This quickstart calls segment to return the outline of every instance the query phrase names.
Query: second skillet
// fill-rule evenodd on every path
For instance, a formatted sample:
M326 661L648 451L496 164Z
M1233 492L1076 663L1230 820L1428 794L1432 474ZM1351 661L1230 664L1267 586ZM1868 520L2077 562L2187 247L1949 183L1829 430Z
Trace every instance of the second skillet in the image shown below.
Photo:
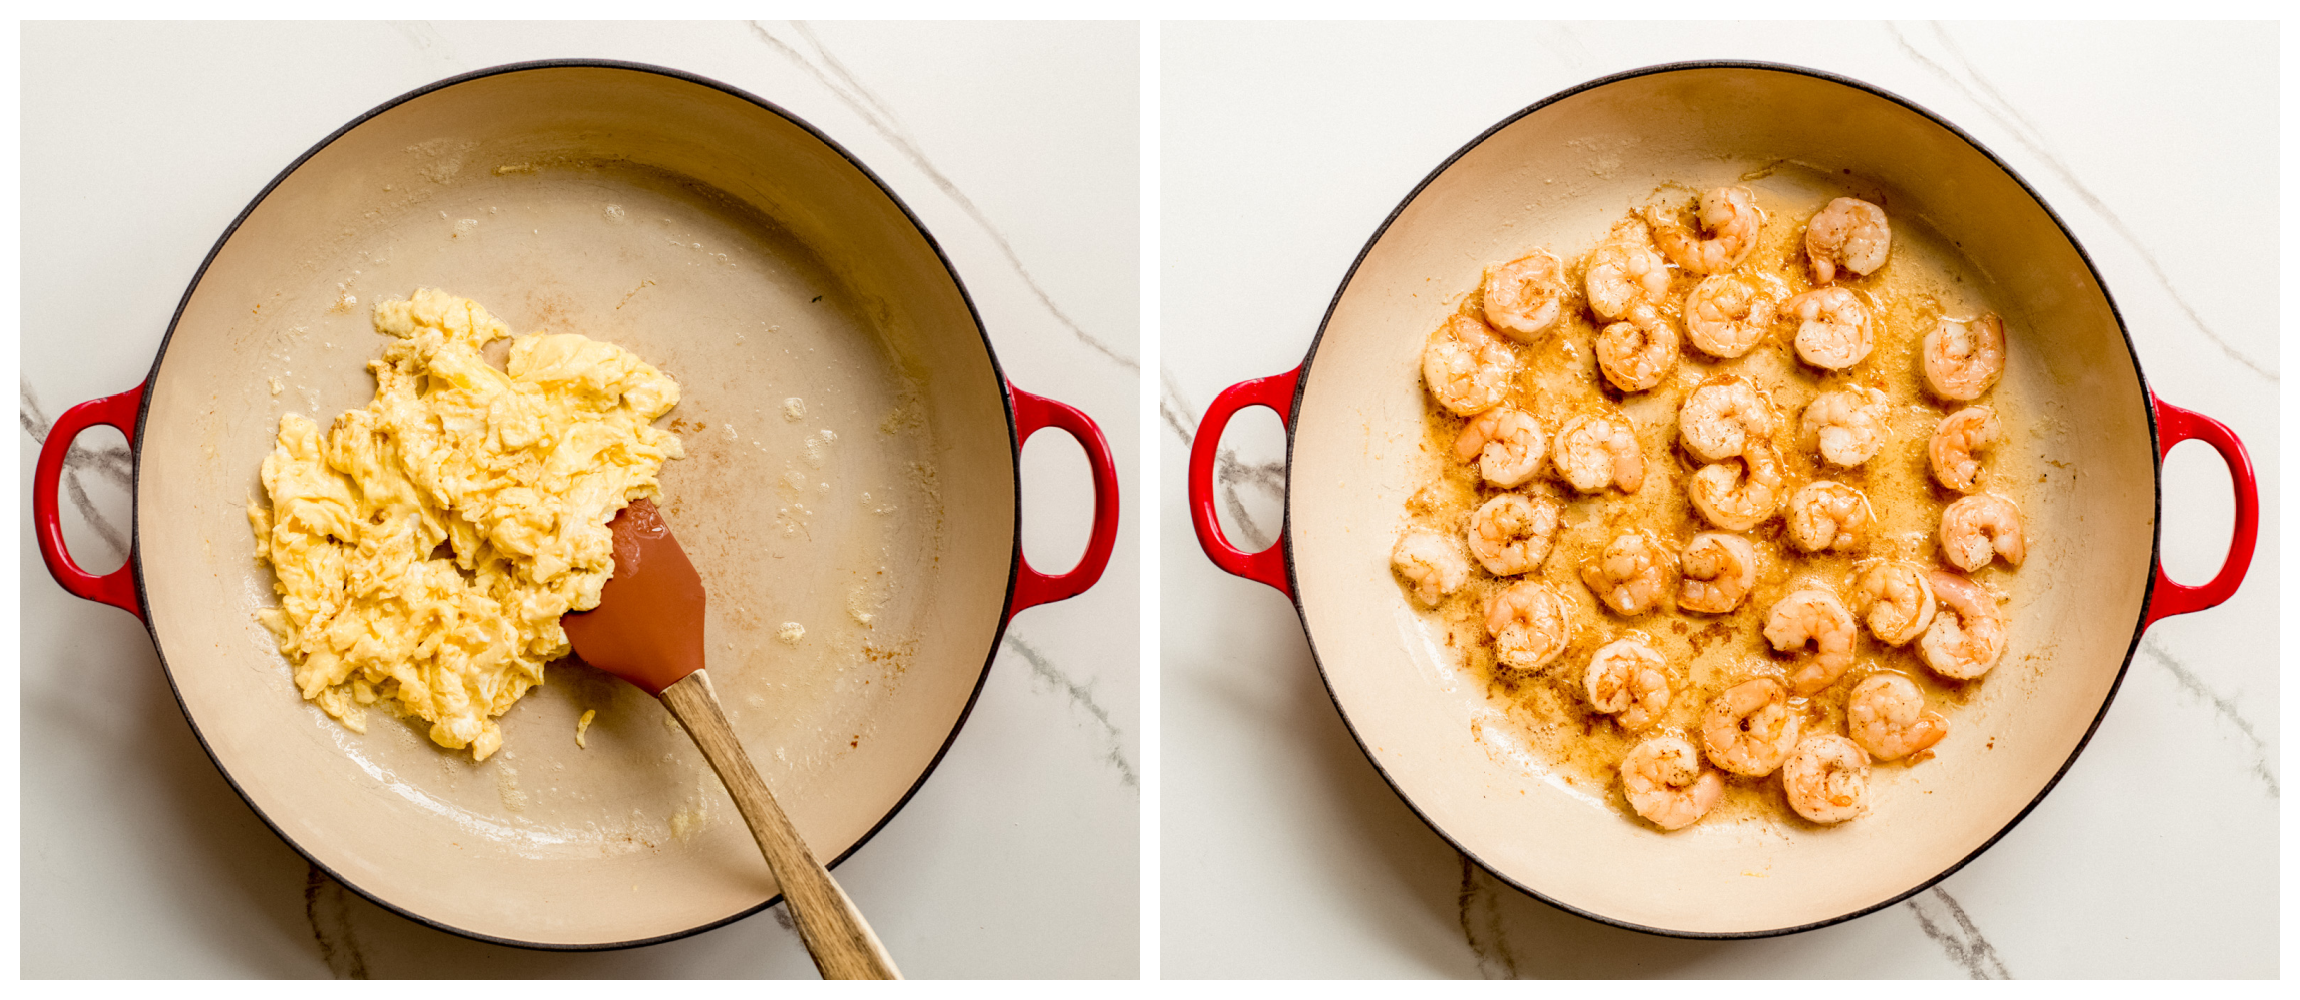
M1430 826L1503 880L1570 911L1637 930L1694 937L1765 936L1832 924L1898 901L1952 873L2015 825L2057 781L2101 720L2145 627L2159 618L2219 604L2242 582L2257 532L2257 494L2242 446L2224 425L2155 399L2144 381L2121 320L2089 261L2056 216L2003 164L1950 124L1888 93L1826 73L1768 64L1694 63L1637 70L1570 89L1504 120L1437 167L1374 234L1342 282L1301 369L1229 387L1209 408L1194 440L1188 483L1199 543L1221 568L1275 587L1294 600L1330 696L1369 760ZM1778 171L1784 175L1750 183L1845 183L1885 201L1909 230L1953 239L2015 331L2006 377L1995 391L2044 416L2013 446L2085 471L2033 493L2031 559L2018 571L2010 650L1952 722L1966 734L1878 795L1869 815L1835 828L1718 824L1665 834L1633 820L1602 792L1573 787L1524 747L1453 652L1439 644L1391 574L1388 554L1405 519L1405 499L1429 479L1419 363L1424 340L1477 281L1482 266L1546 244L1572 255L1664 183L1703 187ZM2212 444L2230 464L2237 488L2237 532L2221 574L2203 588L2173 585L2156 565L2159 456L2190 437ZM1221 537L1211 502L1215 448L1230 416L1256 404L1277 410L1288 429L1285 532L1268 551L1243 553ZM1657 432L1642 442L1648 456L1667 454L1671 442Z

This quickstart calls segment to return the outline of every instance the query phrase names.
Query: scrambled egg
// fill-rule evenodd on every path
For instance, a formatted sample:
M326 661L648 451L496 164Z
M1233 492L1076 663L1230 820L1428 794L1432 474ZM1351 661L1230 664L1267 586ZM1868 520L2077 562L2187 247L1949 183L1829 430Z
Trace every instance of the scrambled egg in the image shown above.
M474 301L423 288L409 300L376 305L374 328L397 339L369 367L378 381L375 399L364 409L343 412L324 436L312 419L283 415L275 451L263 462L262 479L272 506L249 505L258 558L275 568L280 606L258 614L292 664L299 692L354 731L365 732L364 705L429 721L431 740L483 760L503 743L497 718L543 677L544 664L569 652L560 616L594 607L614 565L608 521L632 499L656 495L662 462L684 455L679 438L650 424L678 403L678 384L626 350L570 333L518 336ZM507 371L493 368L481 355L483 344L512 336Z

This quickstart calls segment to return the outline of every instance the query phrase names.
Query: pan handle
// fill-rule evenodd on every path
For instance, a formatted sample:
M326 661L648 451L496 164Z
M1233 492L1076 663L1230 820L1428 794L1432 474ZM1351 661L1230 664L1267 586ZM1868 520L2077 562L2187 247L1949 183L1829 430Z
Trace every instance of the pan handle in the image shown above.
M2201 440L2212 446L2227 463L2233 482L2236 507L2235 525L2228 554L2218 575L2205 585L2192 587L2176 583L2166 575L2159 560L2154 570L2154 590L2146 615L2146 625L2169 616L2203 610L2223 603L2239 588L2255 553L2258 528L2258 489L2254 470L2243 443L2225 424L2201 414L2163 402L2151 395L2160 441L2159 464L2173 446L2185 440Z
M119 607L143 619L133 580L133 557L112 573L98 576L81 569L69 556L60 523L57 494L66 456L79 434L98 423L120 429L133 449L136 422L145 386L140 384L129 391L80 403L64 412L50 428L42 444L33 479L33 517L37 544L49 572L64 589L75 596Z
M1049 576L1032 568L1025 554L1021 556L1008 619L1025 608L1070 598L1092 587L1102 575L1112 554L1119 522L1119 492L1113 457L1108 444L1098 425L1081 411L1063 403L1023 391L1009 382L1007 386L1015 414L1018 450L1036 432L1051 427L1070 434L1085 451L1091 471L1095 501L1093 520L1086 549L1076 566L1065 574Z
M1238 383L1223 390L1210 405L1193 439L1187 478L1188 503L1194 529L1203 551L1218 567L1234 575L1268 584L1291 599L1293 595L1288 581L1281 541L1260 552L1248 553L1231 546L1219 527L1213 494L1213 478L1219 442L1231 418L1244 407L1263 406L1273 410L1290 433L1291 409L1301 369L1297 368L1282 374Z

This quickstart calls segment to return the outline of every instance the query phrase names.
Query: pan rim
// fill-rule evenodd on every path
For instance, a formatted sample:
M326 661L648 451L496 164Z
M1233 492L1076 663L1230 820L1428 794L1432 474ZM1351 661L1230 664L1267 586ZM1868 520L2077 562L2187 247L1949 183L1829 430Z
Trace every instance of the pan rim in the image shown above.
M2004 826L1942 871L1897 894L1842 914L1801 924L1745 931L1692 931L1651 926L1590 911L1555 898L1503 872L1464 845L1423 810L1376 757L1339 698L1303 606L1291 531L1294 453L1301 409L1320 344L1357 272L1390 229L1429 186L1477 147L1527 116L1586 91L1647 76L1713 69L1749 70L1810 77L1867 93L1910 111L1955 136L2005 174L2040 208L2076 253L2107 306L2126 349L2141 394L2152 454L2150 567L2161 564L2163 449L2154 400L2127 324L2097 264L2062 217L2018 171L1979 140L1939 114L1883 88L1833 72L1791 64L1757 60L1705 59L1654 64L1600 76L1557 92L1499 120L1446 157L1406 194L1366 241L1337 286L1300 365L1286 419L1286 500L1279 535L1291 601L1322 683L1348 733L1374 770L1416 817L1463 856L1497 880L1553 908L1603 924L1663 937L1706 940L1742 940L1784 936L1835 925L1893 906L1939 884L1990 849L2024 820L2058 784L2089 744L2115 700L2148 625L2146 610L2153 602L2156 574L2145 574L2141 607L2125 652L2100 707L2067 758L2037 792Z
M1020 451L1012 387L999 362L979 310L949 256L916 212L879 176L850 151L800 116L748 91L700 74L648 63L598 58L554 58L499 64L440 79L394 97L362 113L309 147L266 183L225 228L199 264L173 312L142 384L135 425L135 440L142 441L156 379L186 309L215 259L244 223L278 187L316 155L373 118L428 94L485 78L521 72L589 68L628 71L661 76L712 89L747 102L794 125L831 150L881 192L928 245L963 302L996 381L1008 437L1014 525L1003 603L981 668L951 729L914 781L863 835L824 866L833 869L867 844L911 801L950 751L982 693L1015 609L1013 603L1022 560ZM247 793L216 752L186 704L163 643L148 614L139 614L181 715L220 776L269 830L314 868L379 907L421 924L479 942L539 951L564 952L610 951L670 942L726 926L772 907L784 898L779 891L754 907L673 932L643 938L595 943L532 942L471 930L420 914L377 895L322 862L287 832ZM134 543L140 533L142 449L132 448L129 565L139 608L150 609L140 547Z

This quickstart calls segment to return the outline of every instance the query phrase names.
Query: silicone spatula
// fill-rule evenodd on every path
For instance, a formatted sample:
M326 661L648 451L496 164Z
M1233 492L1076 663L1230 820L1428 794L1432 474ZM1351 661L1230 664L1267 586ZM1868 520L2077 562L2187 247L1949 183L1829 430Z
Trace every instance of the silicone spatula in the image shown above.
M688 732L729 791L781 887L795 923L821 975L828 979L898 979L901 975L857 908L805 845L736 740L705 672L703 631L706 596L698 574L649 499L633 501L611 521L616 568L594 610L565 615L561 622L577 654L592 666L630 682L659 699Z

